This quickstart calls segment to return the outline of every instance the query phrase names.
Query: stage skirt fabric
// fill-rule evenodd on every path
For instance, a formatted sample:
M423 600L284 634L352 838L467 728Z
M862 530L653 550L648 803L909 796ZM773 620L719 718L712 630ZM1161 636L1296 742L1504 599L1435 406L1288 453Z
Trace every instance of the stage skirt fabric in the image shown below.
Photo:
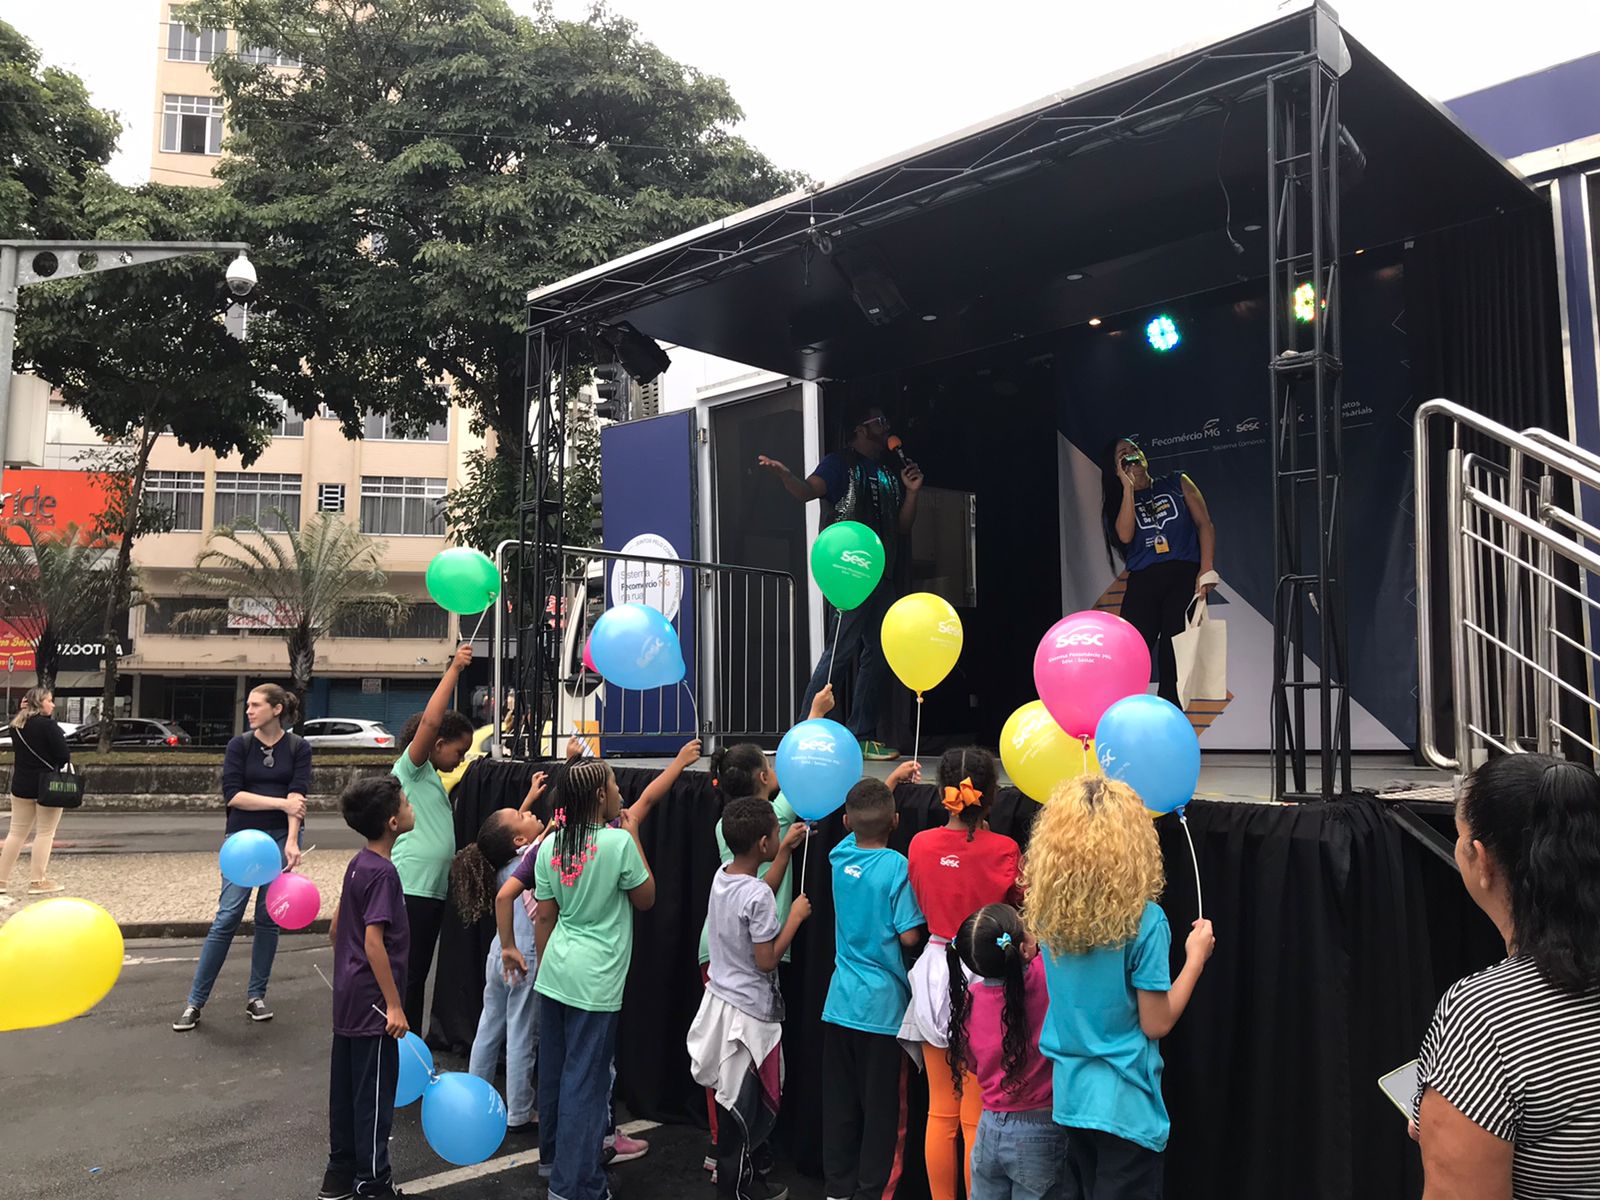
M1280 806L1194 801L1187 811L1219 945L1187 1012L1163 1046L1165 1094L1173 1125L1166 1163L1170 1195L1221 1200L1345 1199L1410 1200L1420 1193L1420 1166L1403 1121L1377 1088L1379 1076L1414 1057L1438 997L1449 983L1501 956L1490 924L1467 899L1454 872L1409 839L1370 796L1328 805ZM618 1041L618 1095L636 1117L704 1125L705 1095L692 1080L685 1038L703 997L696 953L712 876L719 866L714 830L721 809L705 771L688 771L644 826L641 838L657 879L658 901L638 922ZM774 1140L808 1175L820 1173L821 1011L833 964L833 915L826 853L844 834L838 815L823 823L804 886L815 908L780 976L788 1011L783 1037L789 1069ZM441 938L432 1031L439 1044L465 1052L476 1028L492 920L468 928L450 911ZM520 803L532 771L551 766L479 760L455 791L457 844L469 843L490 811ZM1163 905L1173 930L1174 969L1196 910L1187 850L1175 816L1157 823L1169 870ZM892 844L903 852L912 836L947 819L932 785L906 785L897 795L901 819ZM991 810L991 827L1026 845L1036 804L1008 789ZM926 1196L918 1138L909 1139L903 1198ZM636 799L655 771L623 767L616 772L625 801ZM911 1127L926 1119L926 1088L919 1078L912 1083Z

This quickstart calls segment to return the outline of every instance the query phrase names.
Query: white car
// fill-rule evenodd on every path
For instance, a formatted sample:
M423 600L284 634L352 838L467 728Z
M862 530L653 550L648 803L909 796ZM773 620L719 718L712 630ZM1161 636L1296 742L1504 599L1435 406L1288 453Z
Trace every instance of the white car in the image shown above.
M13 730L8 721L0 725L0 745L9 746ZM57 722L64 736L69 736L79 729L80 725L70 722Z
M381 722L351 718L323 718L303 722L297 729L298 734L314 746L392 749L395 745L395 736Z

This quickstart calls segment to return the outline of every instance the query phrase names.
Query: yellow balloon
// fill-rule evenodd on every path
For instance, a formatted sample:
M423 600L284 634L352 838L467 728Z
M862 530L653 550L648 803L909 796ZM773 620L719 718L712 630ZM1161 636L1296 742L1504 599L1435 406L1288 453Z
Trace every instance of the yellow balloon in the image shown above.
M1065 733L1054 720L1041 701L1035 700L1020 707L1008 718L1001 732L1000 749L1002 762L1013 783L1026 795L1041 803L1048 803L1058 784L1095 771L1097 766L1091 741L1086 749L1084 742Z
M963 644L963 631L959 615L949 603L935 594L923 592L910 594L895 602L885 615L882 625L882 650L894 673L907 686L920 694L941 683L957 663Z
M49 899L24 908L0 928L0 1031L33 1028L61 1023L87 1012L109 992L119 976L124 956L124 941L115 920L100 906L80 898Z

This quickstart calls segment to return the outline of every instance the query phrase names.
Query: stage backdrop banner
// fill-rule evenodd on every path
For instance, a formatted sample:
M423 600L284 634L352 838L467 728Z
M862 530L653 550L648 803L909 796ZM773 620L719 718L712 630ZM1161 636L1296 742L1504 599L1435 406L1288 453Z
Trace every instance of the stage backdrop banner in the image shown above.
M695 558L695 456L693 448L695 413L687 411L606 426L601 434L602 506L605 549L657 558ZM689 573L683 569L614 561L606 563L605 590L607 607L633 601L661 610L677 629L688 674L683 686L643 692L627 691L606 683L602 691L600 720L607 753L675 754L684 736L660 737L659 729L689 730L695 723L690 689L697 687L697 609Z
M1057 356L1063 612L1117 605L1121 587L1107 557L1101 522L1100 457L1113 438L1132 436L1144 448L1155 476L1185 471L1202 492L1217 529L1216 568L1223 581L1212 596L1212 616L1228 621L1230 697L1203 734L1206 749L1270 748L1274 570L1267 317L1264 284L1248 284L1062 332ZM1347 365L1343 387L1347 588L1353 747L1365 750L1398 750L1415 743L1415 634L1411 446L1412 403L1401 267L1396 250L1385 258L1376 251L1346 264L1343 315ZM1159 313L1170 315L1179 335L1178 345L1160 353L1147 341L1146 326ZM1303 461L1315 461L1310 427L1302 436ZM1315 493L1307 487L1308 529L1313 528ZM1317 678L1316 663L1308 661L1306 678Z

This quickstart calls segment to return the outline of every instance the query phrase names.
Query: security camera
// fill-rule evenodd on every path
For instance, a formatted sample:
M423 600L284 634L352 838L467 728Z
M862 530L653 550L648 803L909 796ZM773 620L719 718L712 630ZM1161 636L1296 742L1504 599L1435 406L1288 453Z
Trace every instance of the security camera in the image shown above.
M235 297L243 298L251 293L257 283L257 272L242 250L229 266L225 277L228 288Z

